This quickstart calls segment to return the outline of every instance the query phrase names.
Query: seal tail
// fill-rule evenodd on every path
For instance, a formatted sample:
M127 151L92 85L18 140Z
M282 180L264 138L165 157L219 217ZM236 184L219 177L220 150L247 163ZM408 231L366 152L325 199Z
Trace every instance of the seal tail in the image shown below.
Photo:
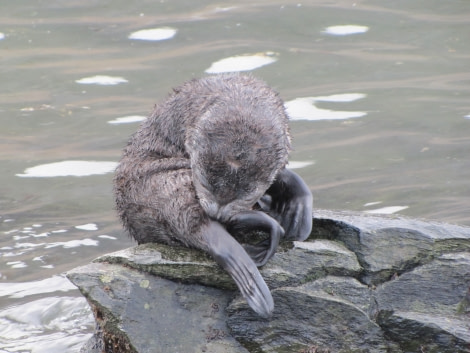
M205 239L205 242L208 246L208 252L213 256L217 263L227 271L234 280L243 296L247 301L250 307L259 315L266 318L270 317L274 308L274 303L270 291L260 273L254 262L243 248L225 229L220 223L211 220L204 230L202 235Z

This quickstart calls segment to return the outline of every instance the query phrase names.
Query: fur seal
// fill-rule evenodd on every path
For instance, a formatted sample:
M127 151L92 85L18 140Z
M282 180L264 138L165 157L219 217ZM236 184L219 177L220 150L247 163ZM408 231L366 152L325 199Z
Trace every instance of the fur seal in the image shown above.
M156 242L202 249L211 255L232 277L252 309L263 317L269 317L274 307L272 296L257 267L265 264L274 253L281 238L293 240L306 240L312 228L312 196L308 187L298 175L285 168L291 146L287 117L282 100L268 85L250 75L222 74L192 80L175 89L163 103L156 105L151 115L130 138L115 173L114 188L117 210L124 226L138 243ZM253 229L266 230L270 235L269 239L254 246L244 248L232 235Z

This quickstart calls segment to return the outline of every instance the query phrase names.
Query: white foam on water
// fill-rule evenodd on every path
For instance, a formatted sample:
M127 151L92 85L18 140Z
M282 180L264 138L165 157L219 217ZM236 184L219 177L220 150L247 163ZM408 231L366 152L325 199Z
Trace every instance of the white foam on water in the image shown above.
M385 207L377 209L365 211L366 213L375 214L392 214L409 208L409 206L388 206L390 207Z
M129 81L122 77L107 76L105 75L95 75L97 76L86 77L75 81L76 83L83 84L107 85L117 85L122 83L126 83Z
M319 101L336 102L336 103L351 102L364 98L367 95L360 93L350 93L346 94L338 94L329 96L309 97L301 97L285 102L286 111L291 120L307 120L311 121L324 120L341 120L364 117L368 112L356 111L343 111L319 108L314 104Z
M40 165L26 169L23 174L16 174L16 176L23 177L52 177L75 176L81 177L82 176L99 175L113 172L118 164L117 162L101 161L61 161L63 162L58 162Z
M331 35L342 36L349 35L366 33L369 29L369 27L360 25L339 25L335 26L330 26L324 29L322 32L323 33Z
M235 56L230 57L222 59L211 64L209 68L204 71L207 73L212 73L210 74L221 73L233 72L248 71L253 70L266 65L276 62L278 59L278 53L270 52L264 52L266 53L247 54Z
M146 117L144 116L140 116L136 115L134 116L130 116L120 117L113 120L108 121L109 124L123 124L139 122L146 120Z
M98 230L98 229L97 225L93 223L91 223L87 224L79 225L75 226L76 229L85 230L91 231Z
M170 39L174 37L177 33L177 29L169 27L163 27L159 28L147 29L137 31L132 33L127 37L130 39L135 40L156 41L160 41Z

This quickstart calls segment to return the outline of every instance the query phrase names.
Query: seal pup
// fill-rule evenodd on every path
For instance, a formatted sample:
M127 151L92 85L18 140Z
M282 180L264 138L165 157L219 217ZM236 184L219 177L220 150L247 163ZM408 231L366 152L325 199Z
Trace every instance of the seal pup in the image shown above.
M297 174L285 168L291 144L283 101L268 85L250 75L222 74L189 81L176 89L163 103L156 105L151 115L130 138L115 173L114 188L117 210L124 226L138 243L157 242L196 248L206 251L231 275L246 300L253 310L263 317L269 317L274 307L272 296L257 267L265 264L275 252L280 239L305 240L310 233L312 225L312 196L307 186ZM257 229L266 231L270 236L266 241L245 248L231 235Z

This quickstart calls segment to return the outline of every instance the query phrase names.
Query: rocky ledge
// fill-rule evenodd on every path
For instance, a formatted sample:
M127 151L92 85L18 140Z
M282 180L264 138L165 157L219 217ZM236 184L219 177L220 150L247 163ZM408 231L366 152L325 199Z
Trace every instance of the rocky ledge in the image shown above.
M87 353L110 352L169 352L174 353L209 352L213 353L264 352L332 353L341 352L434 352L445 353L470 352L470 228L460 226L395 217L383 217L326 211L316 211L312 234L306 242L284 243L261 272L272 292L276 309L271 319L262 319L253 312L239 295L231 278L207 256L199 251L153 244L135 247L100 257L92 263L69 272L68 277L83 293L93 310L97 324L96 334L81 350Z

